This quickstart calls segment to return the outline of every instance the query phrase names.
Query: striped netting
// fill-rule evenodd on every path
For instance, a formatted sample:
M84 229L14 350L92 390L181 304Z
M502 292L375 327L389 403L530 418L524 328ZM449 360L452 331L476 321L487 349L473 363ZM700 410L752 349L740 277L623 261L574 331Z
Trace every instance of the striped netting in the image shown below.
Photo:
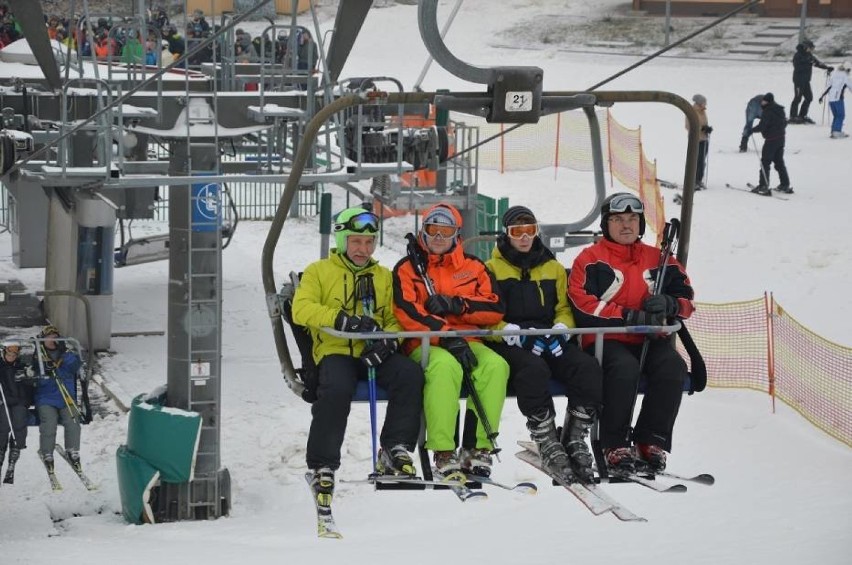
M758 299L753 301L719 304L699 303L687 326L707 365L708 386L751 389L765 392L783 401L818 428L847 445L852 446L852 348L839 345L821 337L798 322L780 306L769 299ZM679 341L678 347L684 357L688 359Z

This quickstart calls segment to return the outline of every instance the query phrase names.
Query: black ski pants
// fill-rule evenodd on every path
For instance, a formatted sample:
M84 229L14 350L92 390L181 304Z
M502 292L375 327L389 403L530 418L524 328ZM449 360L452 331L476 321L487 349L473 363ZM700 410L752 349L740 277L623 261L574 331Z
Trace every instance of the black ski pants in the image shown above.
M696 172L696 184L700 184L704 182L704 179L706 167L706 163L709 146L709 140L701 140L698 145L698 158Z
M790 109L790 118L802 117L801 118L807 117L809 108L813 97L810 81L806 82L794 82L794 97ZM801 108L799 111L799 105L801 101Z
M594 357L584 352L573 342L563 346L563 353L560 357L538 356L520 347L509 346L502 342L488 344L509 363L510 369L509 387L514 390L521 413L528 418L547 410L552 414L556 414L553 400L548 387L548 381L552 378L562 383L566 388L570 406L587 407L598 410L602 399L602 371Z
M306 457L307 466L311 469L326 467L337 469L340 465L340 454L352 401L358 380L367 380L368 370L359 358L345 355L328 355L321 360L318 367L317 399L312 406L312 419L308 439ZM422 369L417 363L398 352L384 361L376 370L376 383L387 392L388 402L385 420L380 435L380 445L389 448L401 443L411 452L416 444L421 422L424 378Z
M770 187L770 167L773 163L778 174L780 181L780 185L790 187L790 181L784 160L784 156L785 138L780 139L766 140L763 145L761 157L761 168L759 185Z
M15 447L22 449L26 448L26 443L28 428L29 411L27 406L17 405L8 407L9 416L14 433ZM0 406L0 452L6 452L7 445L12 446L12 436L10 432L9 422L3 406ZM1 466L3 461L0 461Z
M646 380L646 387L632 439L635 443L654 444L671 451L671 435L682 397L683 385L687 376L687 366L668 339L650 339L643 373ZM639 366L642 344L628 344L607 338L604 342L602 362L603 374L603 405L600 437L603 448L627 446L631 444L630 427L635 396L640 375ZM589 351L593 352L595 346L590 346Z

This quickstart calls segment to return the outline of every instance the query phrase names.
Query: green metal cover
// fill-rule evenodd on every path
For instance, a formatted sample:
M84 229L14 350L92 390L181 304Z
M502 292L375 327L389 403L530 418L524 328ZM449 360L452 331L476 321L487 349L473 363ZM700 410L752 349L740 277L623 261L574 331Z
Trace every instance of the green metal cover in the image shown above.
M147 462L160 472L161 480L172 483L190 482L193 478L196 457L200 436L202 420L198 413L151 403L143 400L144 394L134 398L131 408L128 429L127 448L135 455Z

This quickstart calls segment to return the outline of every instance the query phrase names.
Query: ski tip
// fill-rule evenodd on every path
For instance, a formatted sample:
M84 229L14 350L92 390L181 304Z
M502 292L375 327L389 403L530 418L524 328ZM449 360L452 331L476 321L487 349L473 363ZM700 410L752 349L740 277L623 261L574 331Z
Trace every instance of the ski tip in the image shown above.
M514 490L523 494L528 495L535 495L539 492L536 484L528 482L523 482L516 485L513 489Z
M696 476L693 480L695 482L709 486L715 485L715 476L708 474L701 474Z
M682 484L674 484L661 491L665 493L684 493L688 491L687 486Z

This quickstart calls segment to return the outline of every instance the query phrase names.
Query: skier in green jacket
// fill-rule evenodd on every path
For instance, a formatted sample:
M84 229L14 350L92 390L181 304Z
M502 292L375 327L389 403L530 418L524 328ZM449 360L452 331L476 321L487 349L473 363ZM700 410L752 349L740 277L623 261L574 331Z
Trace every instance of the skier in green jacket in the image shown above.
M336 245L328 258L314 262L305 269L293 300L293 322L308 328L313 340L313 358L318 368L317 398L312 407L312 420L307 445L306 462L314 474L314 481L332 493L334 482L334 471L340 467L340 454L352 400L358 381L367 379L369 368L375 369L377 384L388 392L388 403L385 421L381 432L377 471L384 474L416 475L416 470L409 452L414 450L420 426L424 377L420 365L398 352L399 341L395 339L353 340L333 336L320 330L326 327L348 332L399 331L400 327L393 313L392 273L373 259L379 223L378 216L360 207L353 207L339 212L334 225ZM373 288L360 297L355 290L368 288L371 279ZM365 299L369 306L365 312Z

